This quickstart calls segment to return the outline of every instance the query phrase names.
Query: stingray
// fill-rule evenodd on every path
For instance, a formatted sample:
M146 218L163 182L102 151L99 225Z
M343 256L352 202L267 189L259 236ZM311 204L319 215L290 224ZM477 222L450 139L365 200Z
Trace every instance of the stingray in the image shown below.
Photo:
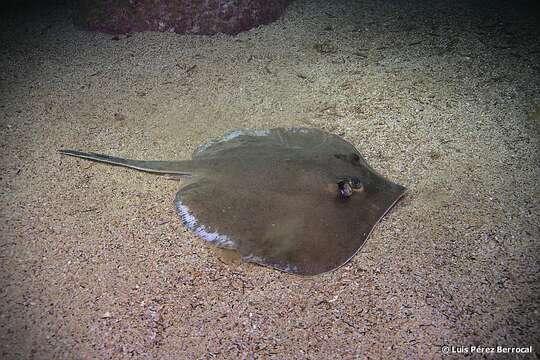
M198 147L190 160L170 161L139 161L74 150L58 150L63 154L159 174L188 179L175 197L175 206L185 226L207 241L219 247L238 251L245 261L253 262L287 272L305 275L315 275L333 270L345 264L358 252L378 222L405 193L405 187L384 178L371 168L355 147L337 135L310 128L277 128L269 130L235 130Z

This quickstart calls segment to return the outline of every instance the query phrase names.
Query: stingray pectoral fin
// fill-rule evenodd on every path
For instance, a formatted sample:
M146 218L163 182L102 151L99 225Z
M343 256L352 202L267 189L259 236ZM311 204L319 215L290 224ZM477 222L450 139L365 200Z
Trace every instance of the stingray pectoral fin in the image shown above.
M146 172L175 175L191 175L193 166L191 161L146 161L126 159L100 154L89 152L84 152L73 150L62 149L57 150L62 154L110 164L120 166L126 167Z

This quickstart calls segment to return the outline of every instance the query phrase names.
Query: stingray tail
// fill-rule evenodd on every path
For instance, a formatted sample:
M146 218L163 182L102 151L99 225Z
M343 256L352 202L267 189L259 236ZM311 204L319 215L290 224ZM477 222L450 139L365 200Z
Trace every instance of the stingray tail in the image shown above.
M94 161L106 163L114 165L126 167L146 172L161 174L180 175L184 175L188 176L192 174L192 161L145 161L126 159L100 154L88 152L84 152L73 150L60 149L58 151L62 154L87 159Z

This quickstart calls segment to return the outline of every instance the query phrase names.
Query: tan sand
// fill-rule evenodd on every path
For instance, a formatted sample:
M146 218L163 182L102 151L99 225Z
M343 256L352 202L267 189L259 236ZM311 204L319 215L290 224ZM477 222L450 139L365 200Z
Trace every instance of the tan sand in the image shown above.
M187 359L204 358L347 359L444 358L441 346L532 346L539 352L539 184L540 70L537 17L525 7L492 3L489 9L475 9L461 2L429 2L429 8L387 2L344 2L331 6L326 1L294 1L282 21L235 36L186 36L164 33L143 33L112 40L110 35L82 32L71 26L66 9L56 9L45 15L1 22L0 71L1 172L0 219L0 359ZM182 227L172 202L179 183L155 176L59 156L57 148L72 148L142 159L187 159L197 145L236 127L269 128L279 126L312 126L338 133L357 146L376 170L409 188L409 193L378 226L360 253L347 266L325 275L305 279L234 260L212 249ZM532 359L538 355L505 355L497 358Z

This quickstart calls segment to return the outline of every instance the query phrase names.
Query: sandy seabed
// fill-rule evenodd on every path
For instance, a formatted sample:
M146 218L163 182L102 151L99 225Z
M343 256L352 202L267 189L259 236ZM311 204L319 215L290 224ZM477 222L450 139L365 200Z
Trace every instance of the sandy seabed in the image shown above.
M111 35L81 31L72 26L67 9L57 8L45 13L10 18L0 23L0 123L1 127L0 260L0 358L5 359L113 359L136 358L169 359L221 358L330 359L446 359L441 346L453 346L458 359L468 347L530 347L537 353L495 355L489 358L535 359L539 350L539 234L540 34L537 14L524 3L493 1L475 7L467 1L333 1L295 1L280 21L234 36L188 36L166 33L139 33L113 39ZM410 189L407 195L381 222L359 254L339 270L316 277L298 277L240 261L217 252L183 227L172 202L179 183L156 176L60 156L58 148L73 148L141 159L188 159L197 145L235 128L265 128L294 126L317 127L339 134L358 147L375 170Z

